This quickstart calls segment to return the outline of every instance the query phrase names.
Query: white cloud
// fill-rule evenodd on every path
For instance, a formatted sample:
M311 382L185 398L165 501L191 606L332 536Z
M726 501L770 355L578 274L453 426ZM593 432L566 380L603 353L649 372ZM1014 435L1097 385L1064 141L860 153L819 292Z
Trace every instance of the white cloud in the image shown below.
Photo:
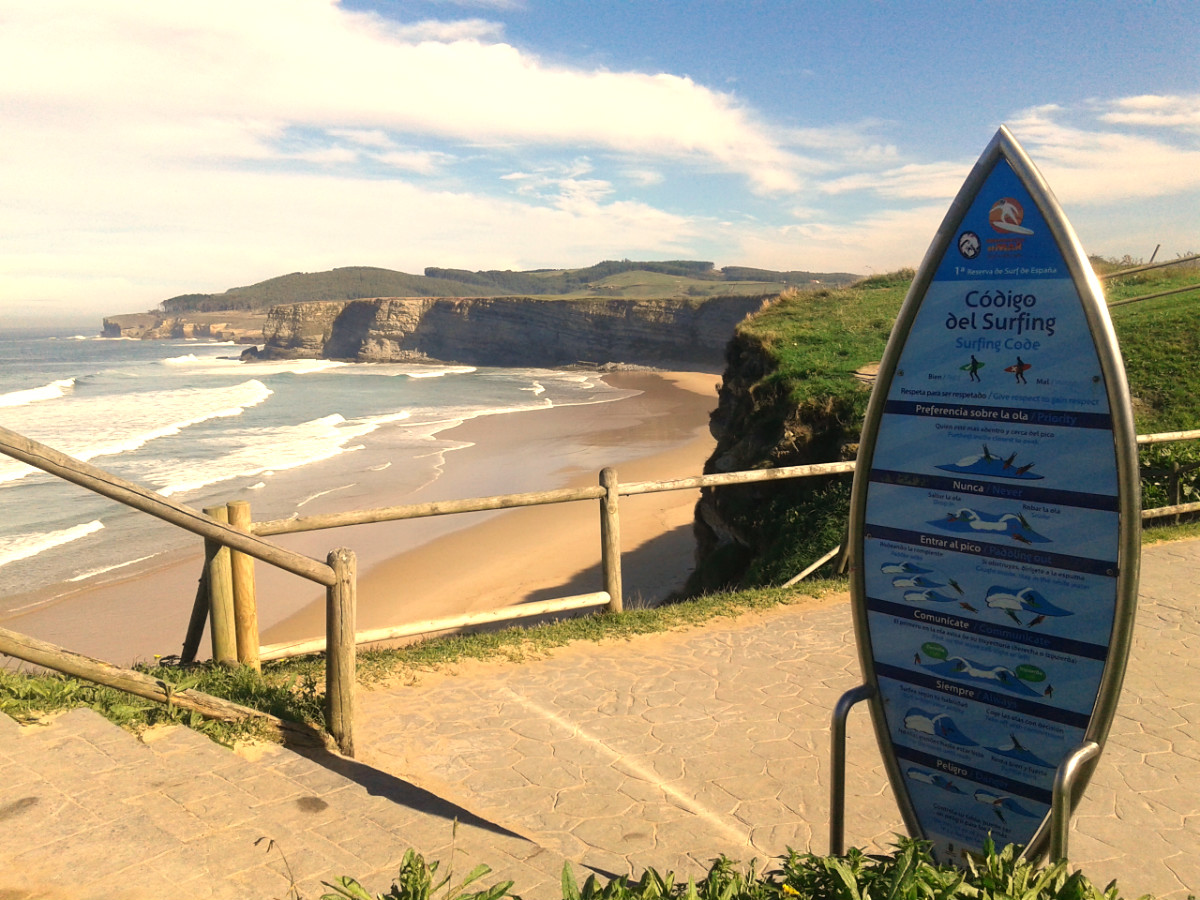
M625 168L620 171L620 175L634 184L640 187L651 187L662 183L666 180L662 171L643 168Z
M331 128L326 131L330 136L347 140L365 147L384 149L393 147L395 142L381 129L365 129Z
M431 175L438 171L448 163L452 161L452 157L447 154L427 151L407 150L394 150L373 155L378 161L394 169L411 172L423 175Z
M907 199L952 198L958 191L971 168L971 163L937 162L924 164L912 163L876 172L864 172L833 178L822 182L819 187L820 192L833 195L856 191L872 191L882 197Z
M171 222L169 229L139 212L111 215L109 195L89 197L66 185L48 191L43 201L53 205L44 221L30 224L18 209L0 207L0 261L0 304L22 305L27 298L52 297L99 314L148 309L166 297L183 292L226 289L233 283L250 283L290 271L315 271L364 263L419 273L426 265L489 267L502 258L519 268L596 262L600 248L631 247L672 256L684 253L697 232L692 221L632 202L601 202L605 193L601 185L567 180L553 205L538 205L471 194L432 191L398 181L371 181L350 177L281 173L265 180L253 172L192 172L184 192L169 172L147 171L139 190L159 205ZM70 253L63 253L60 241L70 245ZM68 220L73 231L61 231Z
M511 46L459 34L413 43L402 28L373 15L346 12L330 0L212 0L204 4L168 4L139 0L65 0L48 5L36 0L16 5L0 33L0 95L16 112L16 125L45 122L48 109L60 115L62 125L85 123L90 137L113 140L113 131L185 121L194 129L206 124L224 132L243 125L252 130L229 148L256 143L265 124L277 130L294 127L416 133L486 146L514 142L591 146L713 165L741 174L759 191L796 190L802 162L736 100L676 75L577 70L547 65ZM177 158L191 156L193 145L181 140L160 150Z
M307 150L289 154L290 158L320 165L348 164L356 162L360 157L359 151L346 147L335 146L326 148Z
M780 227L739 227L729 234L731 259L754 260L751 264L769 268L851 272L865 275L918 265L947 209L944 203L881 212L841 222L813 219Z
M427 41L448 42L467 40L500 39L504 34L503 24L481 19L471 19L452 21L426 20L411 25L393 26L390 30L393 35L401 40L417 42Z
M1191 131L1200 131L1200 94L1185 96L1170 96L1144 95L1120 99L1108 104L1109 111L1100 115L1101 121L1117 124L1150 126L1164 128L1181 128Z
M501 41L499 26L482 19L395 24L375 15L347 11L332 0L208 0L204 5L133 0L5 0L0 39L0 305L41 298L110 312L145 308L174 293L227 288L291 271L368 263L419 272L425 265L530 267L586 264L615 255L663 255L769 267L870 271L916 264L970 165L908 143L902 122L879 120L784 130L735 97L674 74L606 71L554 65ZM1160 210L1182 209L1200 186L1200 98L1190 95L1096 100L1082 110L1043 106L1018 114L1012 127L1062 199L1095 214L1081 217L1101 237L1133 218L1111 213L1150 197ZM679 209L706 209L704 214L668 212L630 198L660 184ZM1162 239L1153 211L1138 218L1138 240ZM1186 214L1171 217L1176 232L1195 227ZM476 9L513 7L485 0Z
M330 0L213 0L201 5L134 0L63 0L7 3L0 35L0 159L0 304L45 297L108 312L147 308L170 294L227 287L291 271L363 263L420 271L426 264L486 266L501 258L523 266L587 264L618 249L683 256L697 232L691 219L616 196L609 180L594 176L581 150L595 148L619 161L622 154L738 174L759 190L795 188L797 161L749 111L729 97L677 76L554 68L506 44L485 41L483 27L424 32L421 44L377 16L347 12ZM430 147L498 148L499 157L525 147L542 156L565 150L570 156L553 172L532 171L529 195L498 197L480 193L486 183L446 177L454 193L432 191L404 179L443 176L466 156ZM391 180L380 180L380 164L394 171Z
M1200 189L1200 144L1194 138L1170 143L1161 134L1149 135L1093 125L1089 127L1063 124L1068 112L1057 106L1042 106L1020 113L1009 125L1063 202L1079 204L1108 204L1168 196ZM1148 98L1137 98L1144 109ZM1174 135L1178 138L1186 134L1186 128ZM1116 101L1114 105L1120 107L1124 101ZM1164 124L1161 118L1154 124Z
M431 2L462 7L471 7L486 8L498 10L520 10L525 8L525 0L431 0Z
M589 177L593 170L592 162L584 157L566 162L546 165L533 171L508 173L501 176L501 180L512 182L514 190L518 195L536 198L559 209L581 214L598 209L602 201L614 193L613 183L605 179Z

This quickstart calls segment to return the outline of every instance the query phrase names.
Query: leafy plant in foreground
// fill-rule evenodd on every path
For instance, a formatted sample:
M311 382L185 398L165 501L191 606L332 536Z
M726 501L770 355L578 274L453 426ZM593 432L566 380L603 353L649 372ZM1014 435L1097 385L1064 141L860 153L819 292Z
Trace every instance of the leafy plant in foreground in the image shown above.
M624 877L603 882L593 874L580 886L569 862L564 867L561 878L562 900L1122 900L1114 881L1101 891L1079 871L1069 872L1066 862L1041 867L1021 858L1021 848L1011 845L998 852L989 838L980 857L968 857L966 869L934 863L928 842L900 837L891 854L868 854L853 848L844 856L821 856L789 850L778 868L759 874L753 865L743 873L727 857L716 858L707 874L698 881L679 882L671 870L663 874L649 867L636 882ZM419 853L407 850L396 882L389 893L372 897L354 879L342 878L322 900L431 900L434 892L445 890L445 900L497 900L509 894L512 882L500 883L485 891L466 893L465 888L491 870L484 866L477 867L462 884L449 889L449 876L434 886L433 877L439 864L426 865ZM1147 894L1139 900L1154 900Z
M333 883L323 882L328 887L333 888L334 892L323 895L322 900L431 900L437 892L442 892L442 900L496 900L507 895L513 881L500 882L489 888L476 891L467 891L468 887L492 871L486 864L477 865L459 884L450 886L452 874L446 876L435 885L434 881L440 862L426 863L423 856L410 848L405 852L397 878L387 893L373 896L365 890L357 880L344 876Z
M790 849L782 867L782 893L787 896L816 900L870 900L875 897L899 900L937 900L961 896L959 889L965 878L965 873L952 867L934 865L927 842L901 839L892 855L868 855L854 848L842 857L798 854Z

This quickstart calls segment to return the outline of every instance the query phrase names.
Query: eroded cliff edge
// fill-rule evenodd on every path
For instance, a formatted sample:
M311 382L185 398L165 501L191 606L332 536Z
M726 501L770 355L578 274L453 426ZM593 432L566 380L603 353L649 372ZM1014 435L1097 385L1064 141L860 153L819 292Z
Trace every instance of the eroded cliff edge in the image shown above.
M615 362L670 368L719 369L725 348L738 322L762 305L765 297L719 297L703 300L627 300L605 299L554 300L526 298L386 298L298 303L271 308L263 330L264 346L254 354L261 358L317 357L363 361L435 361L494 366L555 366L580 362L596 364Z
M910 269L865 280L849 288L785 294L739 324L727 350L725 371L709 426L717 445L704 468L707 474L854 460L872 378L912 275ZM844 541L851 480L844 476L826 476L705 488L696 509L697 568L686 590L688 594L782 584Z

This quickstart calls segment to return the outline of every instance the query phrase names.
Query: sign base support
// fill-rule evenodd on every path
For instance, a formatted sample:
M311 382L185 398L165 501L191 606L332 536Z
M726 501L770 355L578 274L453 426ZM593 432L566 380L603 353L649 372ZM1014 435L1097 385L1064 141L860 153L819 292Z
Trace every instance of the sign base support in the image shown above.
M1085 741L1066 757L1057 770L1053 787L1051 826L1050 862L1066 861L1068 853L1068 838L1071 813L1076 791L1075 786L1087 763L1097 757L1102 749L1096 741Z
M844 853L846 739L846 722L851 709L858 703L872 698L876 692L874 685L863 684L849 690L840 697L833 713L831 727L831 786L829 820L830 826L830 855L840 856Z
M862 684L844 693L836 704L831 720L831 780L829 822L829 855L842 856L845 852L845 806L846 724L850 712L856 704L874 697L876 691L874 685ZM1053 789L1049 858L1051 862L1066 862L1068 858L1069 828L1076 785L1086 766L1100 754L1101 747L1096 741L1086 741L1073 750L1057 769Z

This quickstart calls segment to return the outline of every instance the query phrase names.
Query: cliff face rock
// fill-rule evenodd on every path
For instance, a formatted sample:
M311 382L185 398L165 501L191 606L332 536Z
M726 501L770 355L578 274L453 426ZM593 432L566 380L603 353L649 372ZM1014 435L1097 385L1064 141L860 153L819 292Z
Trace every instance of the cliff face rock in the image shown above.
M804 566L841 542L850 481L831 476L703 489L692 528L697 542L697 568L687 588L687 594L781 582L800 570L773 571L774 560L790 555L781 545L803 546ZM856 417L829 399L796 406L785 387L768 379L775 365L771 355L757 340L740 332L729 342L717 409L710 416L710 431L718 442L705 466L705 474L794 466L855 459L859 435Z
M263 340L263 332L266 316L262 314L250 314L226 311L219 313L199 313L184 315L168 315L152 312L104 317L101 336L117 338L156 339L183 339L200 338L241 343L257 343Z
M726 297L697 302L670 300L553 300L520 298L381 298L343 302L297 303L270 309L264 332L266 343L259 356L312 356L370 361L431 360L490 366L564 365L579 362L599 363L614 362L661 366L713 368L720 364L721 353L739 321L762 304L762 297Z
M391 298L385 299L348 302L334 320L331 327L331 337L320 355L336 358L346 358L369 361L422 360L442 357L423 349L421 340L422 324L435 301L425 298Z
M262 334L267 346L273 349L273 357L320 357L332 333L333 323L345 304L340 301L315 301L274 307L268 311Z

